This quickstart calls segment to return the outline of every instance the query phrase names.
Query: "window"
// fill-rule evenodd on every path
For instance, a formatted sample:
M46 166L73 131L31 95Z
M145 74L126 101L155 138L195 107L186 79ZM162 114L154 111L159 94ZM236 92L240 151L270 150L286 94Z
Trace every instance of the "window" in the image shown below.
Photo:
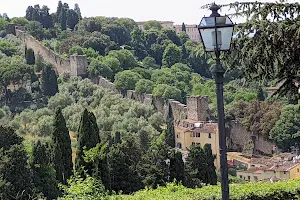
M195 144L201 146L201 143L197 143Z
M179 134L177 134L177 138L179 138Z
M248 180L250 180L250 176L248 176Z
M208 136L208 138L211 138L211 133L209 133Z
M212 149L212 145L211 144L207 144L210 148L211 149Z
M243 176L242 175L239 176L242 180Z
M200 133L196 133L196 137L200 137Z
M286 174L286 171L284 171L284 174Z
M195 142L192 142L192 145L195 145Z
M298 174L299 172L299 167L297 170Z
M177 148L182 149L182 144L181 143L177 143Z

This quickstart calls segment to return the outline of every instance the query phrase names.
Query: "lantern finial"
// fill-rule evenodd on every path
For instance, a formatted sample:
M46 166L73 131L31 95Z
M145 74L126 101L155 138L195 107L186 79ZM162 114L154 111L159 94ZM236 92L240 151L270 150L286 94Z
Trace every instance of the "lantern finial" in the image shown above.
M212 15L211 13L210 17L220 17L220 13L219 15L218 11L220 8L221 7L216 4L215 3L215 2L211 5L210 10L212 11Z

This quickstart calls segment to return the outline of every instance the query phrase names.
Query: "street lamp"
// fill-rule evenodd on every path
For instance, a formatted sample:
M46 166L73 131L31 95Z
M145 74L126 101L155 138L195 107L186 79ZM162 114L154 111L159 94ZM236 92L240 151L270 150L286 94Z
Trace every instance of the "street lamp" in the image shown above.
M228 16L221 16L217 11L221 8L214 3L210 7L212 14L208 17L203 17L198 28L204 47L206 52L215 52L216 58L216 64L212 72L213 72L216 84L217 101L218 117L219 138L220 158L221 183L222 191L222 200L229 200L229 193L228 170L227 158L226 137L225 133L224 110L223 85L225 69L222 66L220 62L220 52L230 50L231 42L233 33L234 25L231 20Z

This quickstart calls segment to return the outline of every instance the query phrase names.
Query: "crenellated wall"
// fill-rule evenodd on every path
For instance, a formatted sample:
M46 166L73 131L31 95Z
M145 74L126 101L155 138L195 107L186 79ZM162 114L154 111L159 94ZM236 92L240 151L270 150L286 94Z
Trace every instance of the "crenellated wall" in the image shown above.
M27 48L31 48L34 51L35 55L40 55L43 59L52 64L55 69L56 73L59 75L65 74L66 73L71 75L72 76L79 76L86 77L87 75L87 68L88 64L86 56L82 55L74 55L70 56L70 59L64 59L57 54L55 52L41 44L41 43L32 36L24 31L22 27L18 27L14 25L10 25L10 32L11 32L17 36L20 40L24 42L24 43ZM11 31L13 26L15 27L14 32Z

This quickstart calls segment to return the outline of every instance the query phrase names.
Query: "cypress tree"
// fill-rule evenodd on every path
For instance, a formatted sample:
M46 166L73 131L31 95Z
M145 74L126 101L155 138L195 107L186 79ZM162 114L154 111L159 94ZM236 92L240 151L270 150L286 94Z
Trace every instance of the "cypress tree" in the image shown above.
M171 105L169 105L169 107L168 116L166 121L167 125L166 136L165 135L167 145L168 145L173 148L175 148L175 133L174 122L174 118Z
M77 14L80 21L82 18L81 11L78 4L76 3L74 7L74 10Z
M175 178L177 183L182 182L184 179L184 163L182 157L182 153L179 151L172 150L170 156L170 165L169 169L170 173L170 181L173 181Z
M88 150L92 148L96 147L97 144L100 143L99 130L98 125L97 127L96 119L93 113L87 111L89 110L85 109L82 115L78 131L78 146L76 156L76 169L79 170L83 167L87 170L90 175L91 175L93 166L92 166L84 161L84 150Z
M55 171L52 165L51 166L51 161L50 156L48 150L45 145L41 144L40 140L37 140L39 141L35 143L33 147L32 155L32 159L30 164L33 171L33 179L35 187L37 191L43 193L46 198L47 196L47 199L56 199L58 195L58 190Z
M56 114L54 124L54 129L51 136L52 142L52 151L53 161L54 167L56 171L56 177L58 181L62 183L66 183L66 180L70 178L70 177L73 173L72 152L71 141L64 117L63 117L61 109L59 108L56 112Z
M216 185L217 184L217 180L216 169L214 163L215 157L212 153L212 152L211 148L209 144L205 144L204 147L203 147L206 160L207 167L206 165L205 170L205 172L204 183L212 185Z
M30 48L26 50L26 55L25 53L26 57L26 60L27 64L32 65L36 64L35 63L35 58L34 51Z
M45 63L42 71L41 80L41 89L44 95L49 96L54 96L58 91L57 77L55 72L52 68L52 65L49 63Z
M60 13L59 17L58 15L59 22L61 26L61 30L63 31L67 29L67 13L66 8L62 7Z
M56 14L57 18L57 22L59 23L60 21L59 22L59 17L61 13L63 6L62 1L60 1L59 0Z
M186 28L185 23L182 23L182 31L185 32L186 32Z

